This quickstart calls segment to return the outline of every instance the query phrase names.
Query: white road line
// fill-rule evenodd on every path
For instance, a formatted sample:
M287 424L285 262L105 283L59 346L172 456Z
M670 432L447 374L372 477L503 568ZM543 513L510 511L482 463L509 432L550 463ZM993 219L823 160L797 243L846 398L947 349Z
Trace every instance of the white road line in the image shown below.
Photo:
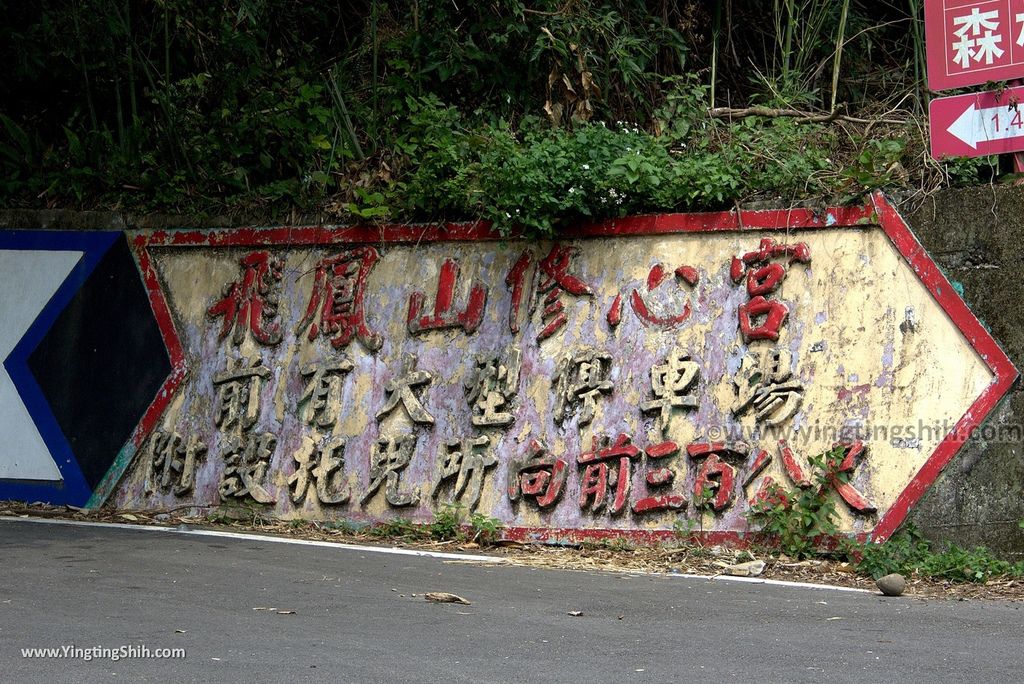
M390 547L368 546L326 541L297 539L256 534L176 527L161 525L145 525L56 519L44 518L0 516L0 522L24 522L31 523L162 532L194 536L201 536L329 548L362 552L425 557L486 563L511 563L507 558L491 556L431 551ZM684 573L650 573L642 572L637 574L710 581L723 581L825 590L866 593L875 593L868 589L751 577L740 577L724 575L704 575Z
M331 548L375 553L379 553L492 563L500 563L507 562L504 558L490 556L429 551L391 547L367 546L325 541L297 539L255 534L175 527L160 525L137 525L131 524L39 518L26 518L6 516L0 516L0 522L24 522L61 525L165 532L195 536L215 537L251 541L256 541Z
M755 577L745 577L725 575L716 575L712 576L680 573L670 573L667 577L677 577L691 579L699 579L757 584L764 584L796 588L825 589L848 592L871 593L878 593L868 589L844 586L771 579Z

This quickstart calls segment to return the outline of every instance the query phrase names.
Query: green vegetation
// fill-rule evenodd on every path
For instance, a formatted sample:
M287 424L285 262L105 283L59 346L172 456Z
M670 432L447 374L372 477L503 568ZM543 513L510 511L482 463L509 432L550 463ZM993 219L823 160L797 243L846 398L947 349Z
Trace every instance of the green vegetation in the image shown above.
M831 487L832 478L847 482L850 474L839 471L839 467L845 453L841 446L831 451L809 459L814 473L810 486L788 491L777 485L752 507L748 518L760 523L762 533L776 541L780 550L794 558L800 559L816 555L823 538L835 535L838 531L836 520L837 513Z
M463 536L460 528L463 515L463 507L459 505L448 504L442 506L434 513L432 522L428 524L426 528L431 538L438 541L458 540Z
M551 234L570 221L651 211L729 208L739 202L852 201L874 186L928 191L945 185L984 182L998 173L989 161L932 162L927 158L922 122L925 105L920 1L742 0L726 3L619 0L497 0L487 3L288 0L154 0L82 0L42 3L0 2L0 51L7 66L0 80L0 197L6 205L223 213L271 218L300 209L341 221L491 218L504 231L518 224L535 233Z
M906 525L895 535L883 543L858 543L848 539L840 539L838 546L830 547L838 535L837 514L831 481L848 482L849 474L838 470L845 452L841 447L811 459L814 474L810 486L788 490L777 487L763 500L754 506L749 515L751 520L760 524L760 530L773 544L769 546L797 559L816 557L842 557L852 562L858 572L876 579L896 571L908 577L917 577L955 582L983 582L998 576L1024 576L1024 560L1015 564L998 558L988 549L980 547L969 550L953 545L940 549L911 525Z
M369 535L377 538L396 539L410 541L421 540L428 535L421 526L405 518L397 517L374 525L366 530Z
M969 550L953 545L939 551L913 527L909 525L884 543L855 545L848 550L855 560L858 571L876 579L890 573L897 572L909 577L914 576L958 582L983 582L998 576L1024 576L1024 561L1013 563L997 558L987 548L979 547Z
M482 546L487 546L495 544L501 538L501 534L504 527L499 519L487 516L481 513L473 513L470 517L469 523L472 532L471 541L479 544Z
M408 541L426 541L430 540L439 542L450 541L463 542L470 541L483 546L493 545L500 539L503 526L499 520L480 513L471 514L467 523L465 522L466 510L462 504L445 504L435 511L431 522L419 524L403 518L397 518L376 524L366 530L370 536L385 539Z

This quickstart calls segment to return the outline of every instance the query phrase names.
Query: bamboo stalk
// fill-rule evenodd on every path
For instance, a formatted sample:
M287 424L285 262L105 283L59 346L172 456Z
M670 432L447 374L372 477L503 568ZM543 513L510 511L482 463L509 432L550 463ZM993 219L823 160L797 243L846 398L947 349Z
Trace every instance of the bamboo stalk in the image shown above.
M849 7L849 0L844 0L842 7L837 35L836 48L833 65L832 84L830 111L835 111L836 107L838 86L842 55L845 39L845 33Z

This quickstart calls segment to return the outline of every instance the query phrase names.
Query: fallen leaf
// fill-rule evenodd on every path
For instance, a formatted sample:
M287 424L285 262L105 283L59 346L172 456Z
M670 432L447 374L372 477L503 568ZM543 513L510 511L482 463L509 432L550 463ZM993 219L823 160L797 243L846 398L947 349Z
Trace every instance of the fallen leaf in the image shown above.
M183 634L187 633L187 630L180 629L176 629L175 632L176 633Z
M292 610L279 610L278 609L277 614L282 615L289 615L296 614L296 611Z
M574 617L578 617L583 615L583 611L569 611L567 614Z
M837 617L832 617L826 618L826 621L832 621L844 619L841 617L835 616Z
M125 514L120 514L119 518L120 517L127 520L132 521L137 521L140 519L136 516L131 514Z
M423 595L426 601L444 603L458 603L466 605L471 605L471 602L457 595L445 592L429 592Z

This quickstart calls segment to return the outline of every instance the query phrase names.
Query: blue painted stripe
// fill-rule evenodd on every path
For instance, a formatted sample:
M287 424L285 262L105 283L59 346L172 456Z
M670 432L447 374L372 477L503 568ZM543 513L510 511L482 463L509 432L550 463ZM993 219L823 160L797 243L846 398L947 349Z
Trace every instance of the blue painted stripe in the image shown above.
M0 480L0 500L10 499L82 506L90 499L91 492L71 447L42 391L28 367L28 359L69 303L79 291L102 258L122 233L114 231L92 232L66 231L22 231L0 230L0 250L81 251L83 255L3 363L63 478L60 483L47 483ZM68 350L69 364L74 362L77 350Z

